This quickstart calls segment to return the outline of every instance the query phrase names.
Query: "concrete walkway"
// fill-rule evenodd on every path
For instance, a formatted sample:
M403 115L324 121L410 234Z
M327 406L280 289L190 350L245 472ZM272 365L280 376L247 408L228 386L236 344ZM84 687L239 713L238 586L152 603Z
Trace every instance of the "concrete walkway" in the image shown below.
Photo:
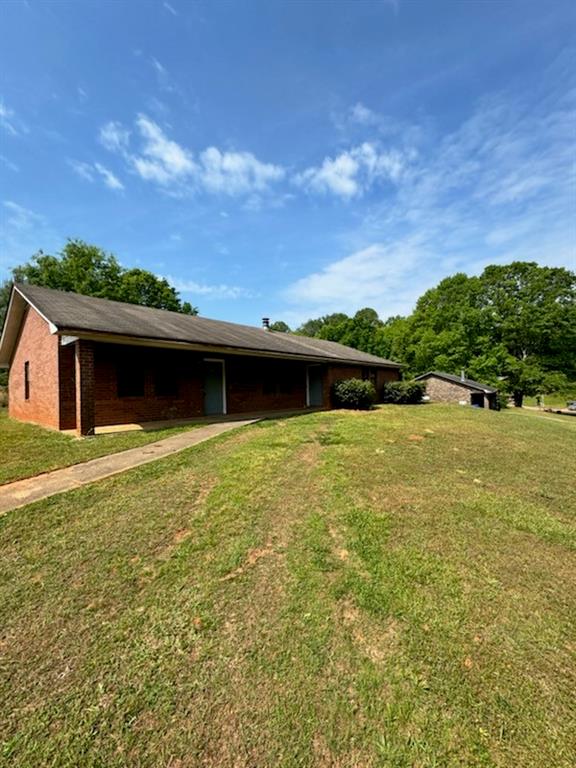
M111 476L173 454L239 427L255 423L258 419L249 419L220 422L201 427L139 447L112 454L65 468L56 470L40 475L0 486L0 516L13 509Z

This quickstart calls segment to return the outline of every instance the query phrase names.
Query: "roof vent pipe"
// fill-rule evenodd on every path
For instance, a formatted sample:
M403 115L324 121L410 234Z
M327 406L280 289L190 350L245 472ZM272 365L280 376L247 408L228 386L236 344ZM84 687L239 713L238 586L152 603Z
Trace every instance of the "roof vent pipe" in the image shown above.
M462 382L466 381L465 380L465 370L463 369L461 369L461 375L460 377Z
M263 317L262 320L262 325L264 329L270 330L270 319L267 317Z

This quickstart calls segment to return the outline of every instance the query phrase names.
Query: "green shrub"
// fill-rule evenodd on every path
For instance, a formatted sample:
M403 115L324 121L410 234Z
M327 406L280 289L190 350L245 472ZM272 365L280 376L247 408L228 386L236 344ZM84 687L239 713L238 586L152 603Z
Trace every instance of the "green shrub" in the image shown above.
M7 407L8 403L8 391L6 387L0 386L0 408L5 407Z
M372 407L376 399L376 392L374 386L371 381L353 378L336 382L333 386L333 394L335 405L341 408L367 410Z
M416 381L401 381L397 382L389 382L384 385L381 391L381 403L406 404L416 404L421 403L426 390L426 382Z

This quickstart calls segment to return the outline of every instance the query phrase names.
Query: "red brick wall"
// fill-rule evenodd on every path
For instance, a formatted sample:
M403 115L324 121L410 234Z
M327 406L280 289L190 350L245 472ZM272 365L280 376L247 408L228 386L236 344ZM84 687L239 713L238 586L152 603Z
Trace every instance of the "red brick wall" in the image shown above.
M59 420L58 351L59 340L58 336L51 334L47 323L31 306L26 312L15 353L11 364L9 376L9 415L13 418L36 423L57 429L60 427ZM27 360L29 364L30 397L26 401L24 389L24 364Z
M75 399L76 407L76 431L82 435L89 435L94 433L95 423L95 381L94 358L94 345L92 341L78 340L75 343L75 365L76 395Z
M75 347L73 343L68 345L59 347L59 392L60 414L60 429L74 429L76 425L75 380Z
M294 361L268 360L264 358L238 357L229 357L226 362L228 413L306 408L306 364Z
M165 350L141 347L127 347L120 345L95 344L95 426L172 419L189 418L203 414L202 370L202 360L197 354L186 351ZM119 397L117 389L117 366L129 359L136 366L142 366L144 371L144 397ZM175 371L178 383L178 396L157 397L155 393L155 378L156 370L170 369Z
M355 378L363 379L370 377L370 372L376 376L374 382L378 396L382 385L387 381L396 381L400 379L399 369L391 368L387 369L373 368L362 366L342 366L328 366L327 373L324 378L324 397L326 406L331 404L331 397L332 385L336 382L344 379Z
M376 387L378 396L382 387L385 383L393 381L400 381L400 369L391 368L389 369L378 369L376 376Z
M332 407L332 386L337 381L353 378L363 378L362 373L363 370L361 366L330 366L326 368L323 381L323 395L325 407Z
M119 345L95 344L95 426L172 419L190 418L204 415L203 371L205 355L188 351L160 350L142 347L126 347ZM254 411L304 408L306 400L306 368L304 363L271 360L255 357L213 355L216 359L225 359L227 410L230 414ZM117 367L127 359L131 359L136 366L142 366L144 371L144 395L137 397L119 397L117 389ZM155 395L155 376L157 369L170 369L176 372L179 395L162 397ZM265 391L266 380L271 386L271 391Z

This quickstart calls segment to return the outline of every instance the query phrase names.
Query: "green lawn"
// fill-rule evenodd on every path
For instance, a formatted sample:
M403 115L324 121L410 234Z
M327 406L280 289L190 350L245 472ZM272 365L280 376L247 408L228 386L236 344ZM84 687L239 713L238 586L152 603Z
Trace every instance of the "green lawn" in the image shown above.
M102 482L10 513L0 520L0 712L4 762L7 766L276 768L325 767L456 768L483 766L572 768L576 763L576 483L576 423L432 404L412 407L389 406L370 413L331 412L260 423Z
M101 435L81 439L37 426L16 421L8 418L6 409L0 409L0 485L62 467L68 466L102 456L149 443L193 427L189 425L145 432L139 431Z

